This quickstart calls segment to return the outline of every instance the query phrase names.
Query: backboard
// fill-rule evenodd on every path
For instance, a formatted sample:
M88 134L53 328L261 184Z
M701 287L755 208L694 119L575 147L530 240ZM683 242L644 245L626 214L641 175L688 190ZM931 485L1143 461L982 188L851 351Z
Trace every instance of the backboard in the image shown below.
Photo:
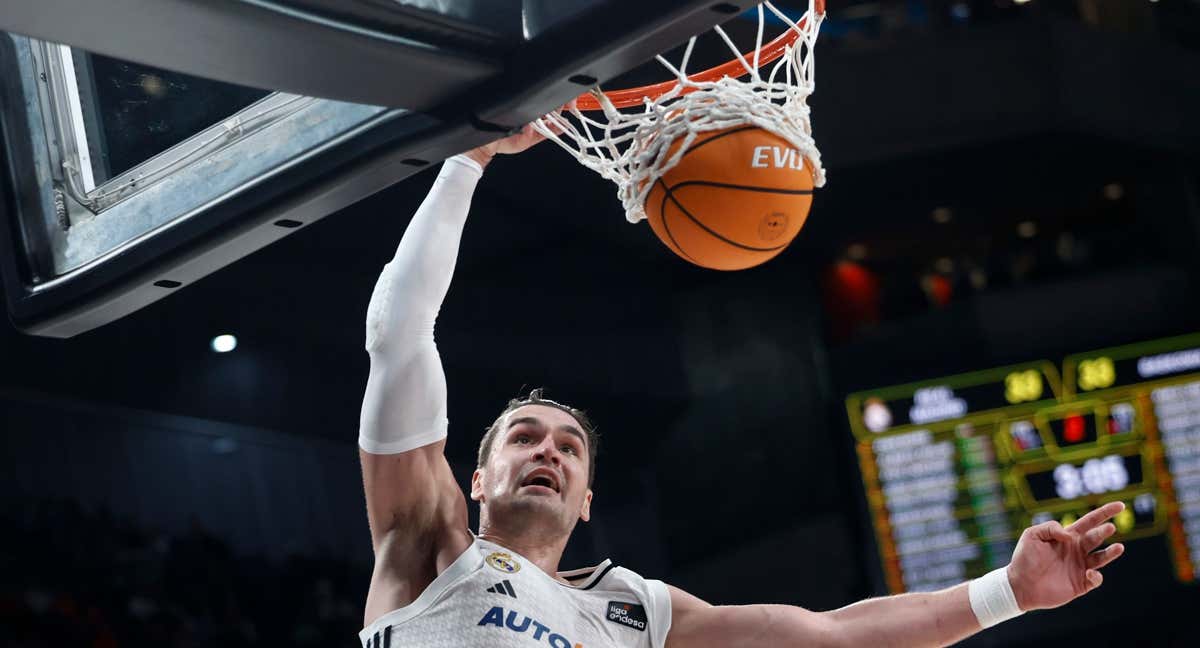
M8 3L0 14L0 131L5 144L0 187L0 258L10 318L18 328L35 335L70 337L130 313L288 234L454 154L497 137L557 107L598 82L604 82L752 6L753 2L590 0L358 0L234 0L210 4L180 0L110 0L87 3L47 0L36 3Z

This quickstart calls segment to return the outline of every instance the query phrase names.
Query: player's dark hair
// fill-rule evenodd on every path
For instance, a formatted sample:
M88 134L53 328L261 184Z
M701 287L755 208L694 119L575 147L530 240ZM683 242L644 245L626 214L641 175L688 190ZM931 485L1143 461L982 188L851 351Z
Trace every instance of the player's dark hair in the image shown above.
M584 411L543 397L544 388L535 388L524 398L515 398L510 400L505 408L487 430L480 443L477 459L477 468L483 468L489 459L495 438L500 430L501 424L505 417L514 410L527 405L540 405L556 408L571 415L579 424L587 439L588 465L588 486L591 487L594 481L596 459L599 447L599 437L594 424Z

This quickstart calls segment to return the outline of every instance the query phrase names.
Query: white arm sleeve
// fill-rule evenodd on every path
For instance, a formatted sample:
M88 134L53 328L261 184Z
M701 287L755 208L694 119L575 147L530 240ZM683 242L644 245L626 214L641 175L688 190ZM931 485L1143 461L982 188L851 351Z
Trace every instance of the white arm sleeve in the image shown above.
M430 444L447 436L447 394L445 378L433 333L436 317L449 288L472 195L483 167L461 154L447 160L428 195L408 225L393 260L384 267L369 304L366 322L366 346L371 363L360 419L359 446L371 454L396 454Z

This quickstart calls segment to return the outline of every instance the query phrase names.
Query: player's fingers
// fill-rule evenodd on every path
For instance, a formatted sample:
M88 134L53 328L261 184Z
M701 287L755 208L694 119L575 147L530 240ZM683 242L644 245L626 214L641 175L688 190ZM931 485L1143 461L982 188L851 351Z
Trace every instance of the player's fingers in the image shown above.
M546 137L536 128L535 124L531 122L522 127L519 133L520 138L532 142L540 141Z
M564 126L556 119L557 115L551 114L541 120L540 124L547 130L553 134L556 135L562 134L565 130ZM545 135L539 131L539 135Z
M1065 530L1058 521L1048 521L1030 528L1034 536L1039 540L1048 542L1057 541L1065 541L1073 539L1070 533Z
M1116 529L1115 525L1111 523L1105 523L1086 532L1083 536L1081 541L1082 549L1088 552L1092 551L1115 533Z
M1085 579L1087 583L1087 592L1095 589L1101 585L1103 581L1103 575L1098 571L1094 569L1088 569L1085 573Z
M1122 502L1111 502L1092 511L1080 518L1070 526L1071 531L1080 534L1085 533L1096 527L1126 508Z
M1089 555L1087 559L1087 567L1091 569L1099 569L1104 567L1122 555L1124 551L1124 544L1116 543L1100 551L1095 552Z

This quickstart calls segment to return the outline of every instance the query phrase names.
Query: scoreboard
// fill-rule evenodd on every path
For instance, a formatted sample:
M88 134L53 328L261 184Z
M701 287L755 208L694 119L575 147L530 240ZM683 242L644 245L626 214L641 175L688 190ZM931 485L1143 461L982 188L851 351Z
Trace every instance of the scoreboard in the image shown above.
M1200 564L1200 334L1067 356L1060 365L1039 361L850 394L845 402L886 582L892 593L939 589L973 578L1008 563L1022 529L1052 519L1068 524L1104 502L1122 500L1127 509L1116 517L1114 542L1157 537L1167 544L1174 574L1182 582L1195 582Z

